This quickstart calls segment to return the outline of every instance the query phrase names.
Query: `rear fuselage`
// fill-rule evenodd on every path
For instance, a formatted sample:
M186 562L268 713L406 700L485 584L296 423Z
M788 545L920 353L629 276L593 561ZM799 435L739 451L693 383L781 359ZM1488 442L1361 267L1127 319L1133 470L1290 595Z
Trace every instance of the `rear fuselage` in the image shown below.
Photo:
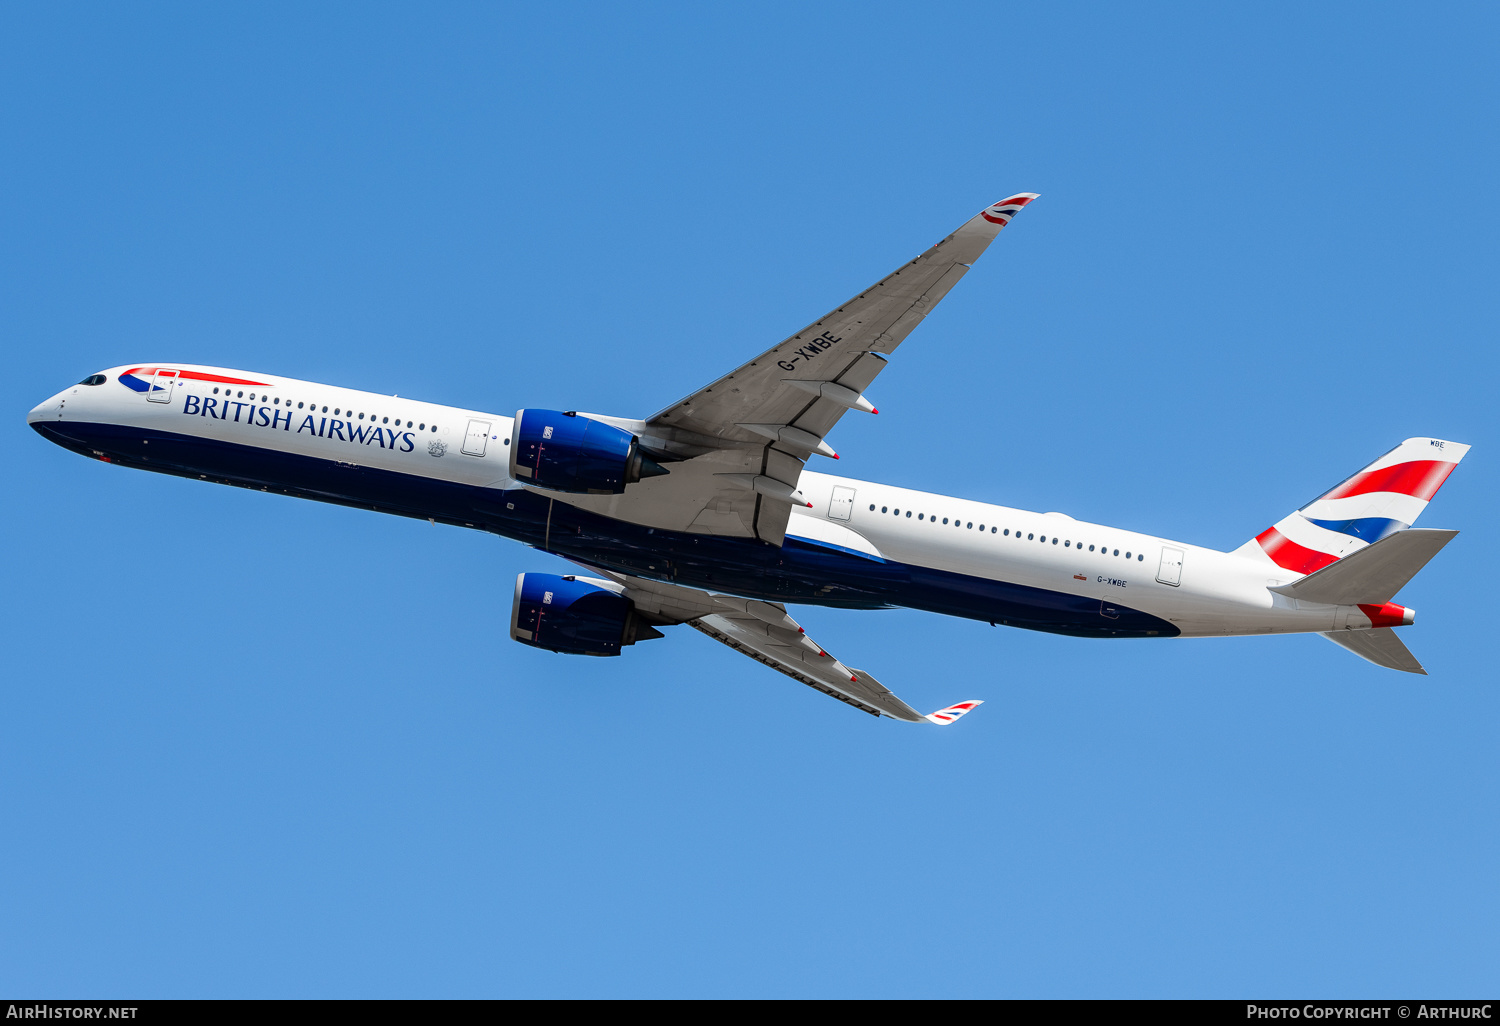
M499 534L574 560L637 576L766 600L859 608L902 606L1036 630L1090 637L1173 637L1329 631L1373 626L1360 607L1300 604L1267 590L1299 577L1268 562L1072 519L810 472L798 484L812 508L794 509L784 545L664 529L589 511L508 476L512 417L242 371L177 364L160 374L149 366L106 370L102 384L73 386L32 410L28 420L37 431L66 448L111 463L418 518Z

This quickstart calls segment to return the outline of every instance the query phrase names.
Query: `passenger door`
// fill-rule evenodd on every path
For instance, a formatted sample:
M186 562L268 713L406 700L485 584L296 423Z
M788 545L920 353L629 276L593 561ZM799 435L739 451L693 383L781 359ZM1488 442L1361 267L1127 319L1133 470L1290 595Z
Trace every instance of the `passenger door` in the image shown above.
M830 519L848 522L851 519L856 490L845 486L837 486L833 488L828 515Z
M1180 586L1182 568L1185 555L1183 550L1165 546L1162 551L1158 574L1156 580L1161 583L1176 587Z
M158 369L153 376L150 387L146 394L148 401L160 403L171 403L178 377L177 370Z
M472 456L481 457L485 455L492 422L473 419L468 422L468 426L461 452Z

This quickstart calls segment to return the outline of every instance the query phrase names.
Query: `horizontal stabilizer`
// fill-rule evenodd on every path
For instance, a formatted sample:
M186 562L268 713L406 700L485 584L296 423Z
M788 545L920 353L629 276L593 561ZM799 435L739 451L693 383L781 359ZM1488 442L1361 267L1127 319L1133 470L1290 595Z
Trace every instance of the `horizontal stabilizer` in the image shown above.
M1380 628L1371 630L1353 630L1326 632L1323 636L1364 659L1381 666L1412 673L1427 675L1425 670L1391 628Z
M951 724L964 715L971 711L979 705L983 704L982 700L967 700L929 714L924 718L935 724L942 725Z
M1450 530L1408 529L1391 535L1290 584L1274 587L1269 590L1301 601L1342 605L1386 603L1459 532Z

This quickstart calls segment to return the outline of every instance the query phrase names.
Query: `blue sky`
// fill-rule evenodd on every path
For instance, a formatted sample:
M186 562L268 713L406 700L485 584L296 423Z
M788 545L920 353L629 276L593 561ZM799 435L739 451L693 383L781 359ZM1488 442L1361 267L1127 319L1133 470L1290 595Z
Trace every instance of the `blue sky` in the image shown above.
M1491 616L1495 553L1497 195L1500 18L1492 6L1302 5L643 5L30 5L0 10L0 336L15 374L3 438L0 765L0 992L66 996L1143 996L1490 994L1500 982L1500 802ZM527 405L643 416L708 382L923 250L986 204L1021 189L1042 193L896 356L873 391L880 417L847 417L834 436L844 474L1075 516L1230 549L1407 436L1432 434L1475 445L1422 522L1465 531L1400 596L1421 614L1404 636L1432 676L1384 672L1315 637L1107 643L1027 633L913 612L793 611L824 645L924 710L975 696L988 704L950 730L919 729L859 715L680 628L608 662L537 653L506 638L513 575L565 563L485 535L105 466L47 444L24 425L26 409L91 371L133 360L229 365L506 413Z

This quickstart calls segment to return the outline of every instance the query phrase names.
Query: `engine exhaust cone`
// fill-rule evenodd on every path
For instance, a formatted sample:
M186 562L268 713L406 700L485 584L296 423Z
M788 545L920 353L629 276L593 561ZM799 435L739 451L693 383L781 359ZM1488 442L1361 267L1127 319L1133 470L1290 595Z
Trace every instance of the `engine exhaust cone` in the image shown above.
M638 480L670 474L669 470L643 454L640 454L639 461Z

